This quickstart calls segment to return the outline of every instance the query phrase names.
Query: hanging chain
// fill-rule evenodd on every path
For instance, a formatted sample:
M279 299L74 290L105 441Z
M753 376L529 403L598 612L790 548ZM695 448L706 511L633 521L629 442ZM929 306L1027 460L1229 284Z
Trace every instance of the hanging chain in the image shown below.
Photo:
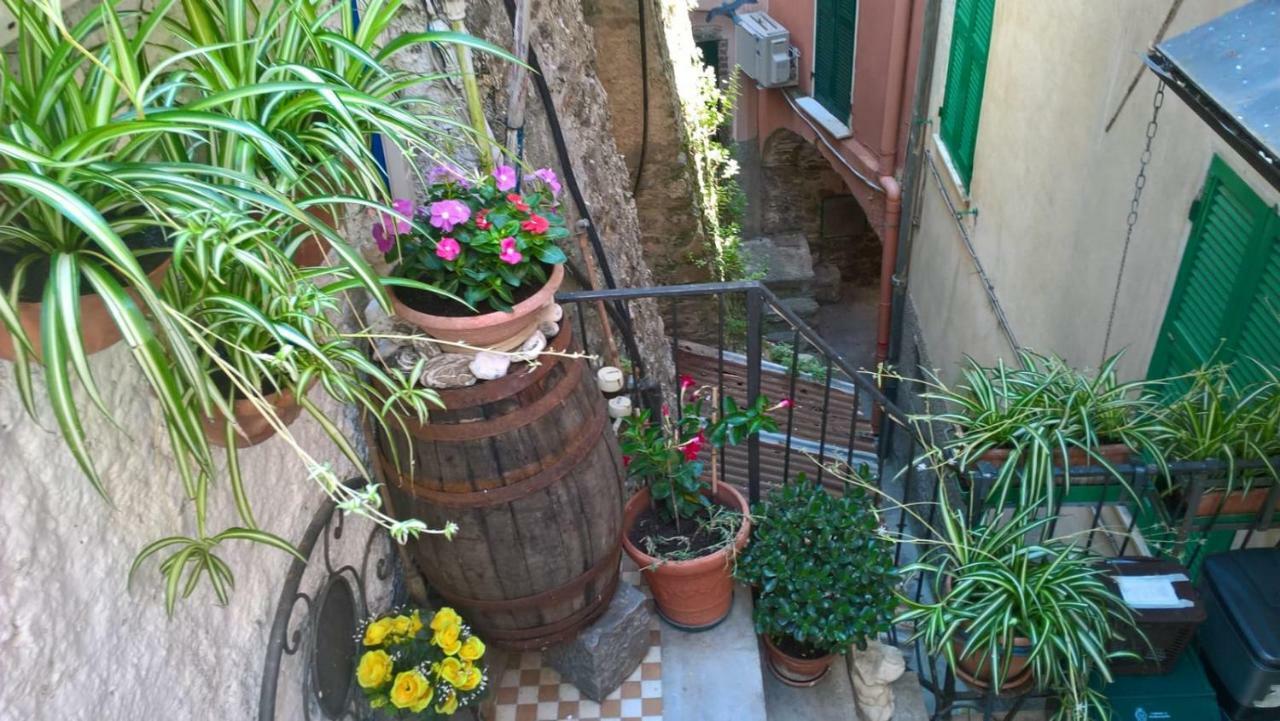
M1144 149L1140 157L1140 166L1134 182L1134 190L1127 219L1127 227L1105 335L1100 366L1105 363L1118 305L1118 297L1120 292L1127 256L1135 227L1138 221L1140 203L1147 180L1146 170L1152 157L1152 145L1158 130L1158 116L1165 99L1165 84L1161 79L1157 85L1152 104L1152 114L1146 128L1145 136L1146 140Z

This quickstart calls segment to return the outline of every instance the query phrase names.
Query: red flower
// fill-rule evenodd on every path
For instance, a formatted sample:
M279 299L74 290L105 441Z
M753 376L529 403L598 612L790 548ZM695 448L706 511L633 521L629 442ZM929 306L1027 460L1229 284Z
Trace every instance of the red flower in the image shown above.
M507 200L518 210L522 212L527 212L531 209L520 195L515 193L511 193L506 196Z
M792 407L794 404L792 400L788 398L784 398L778 402L778 407L782 409L786 409Z
M622 460L624 467L628 467L632 461L632 457L628 455L623 455Z
M691 438L682 448L684 458L687 462L696 460L706 440L704 433L700 430L698 434Z
M663 404L661 408L662 415L665 417L670 417L670 408L667 404Z
M486 217L490 209L484 209L477 212L474 217L474 223L477 228L482 230L486 230L492 227L491 223L487 221Z
M692 376L688 374L684 374L680 376L679 383L680 389L683 391L694 387L696 383Z
M536 214L531 214L530 218L521 224L521 229L527 232L535 234L543 234L549 227L549 220Z

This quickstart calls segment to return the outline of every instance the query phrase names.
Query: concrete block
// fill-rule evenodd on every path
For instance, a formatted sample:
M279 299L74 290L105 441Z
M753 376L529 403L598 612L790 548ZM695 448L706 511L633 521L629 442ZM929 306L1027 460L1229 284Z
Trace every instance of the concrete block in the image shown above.
M757 237L742 242L741 249L746 271L750 276L760 276L763 283L780 296L810 295L814 275L812 259L807 238L799 232L771 237Z
M574 641L547 649L544 653L544 662L580 690L584 696L599 702L620 686L642 660L649 646L649 631L653 616L643 593L630 584L621 582L608 608L596 622L582 632Z

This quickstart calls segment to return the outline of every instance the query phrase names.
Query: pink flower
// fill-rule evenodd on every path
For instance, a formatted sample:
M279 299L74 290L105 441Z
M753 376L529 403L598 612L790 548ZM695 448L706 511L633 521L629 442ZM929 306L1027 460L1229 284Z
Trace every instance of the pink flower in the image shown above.
M788 409L794 406L793 400L789 398L784 398L768 409L771 411Z
M456 259L460 253L461 249L460 245L454 238L448 237L443 237L437 244L435 252L438 257L446 261L452 261Z
M397 235L408 233L413 228L407 220L387 213L381 213L378 222L372 229L372 235L380 252L386 253L391 249L395 242ZM415 209L412 199L395 199L392 204L392 209L397 213L406 217L413 217Z
M704 432L700 430L698 434L688 440L682 447L683 456L686 461L691 461L696 460L706 440Z
M561 190L561 185L555 172L549 168L542 168L535 171L534 175L545 184L552 192L553 196L558 195Z
M669 405L664 403L661 408L661 412L664 417L670 417L670 409Z
M512 190L516 185L516 173L515 169L509 166L503 165L494 169L493 176L495 178L497 190L505 192Z
M549 227L549 220L533 213L528 220L522 222L521 229L532 234L541 234L546 232Z
M500 244L501 250L498 258L509 265L516 265L523 261L523 256L516 248L516 242L514 238L509 236L503 239Z
M680 376L679 383L680 389L683 391L694 387L696 383L692 376L687 374L685 374Z
M470 210L466 204L460 201L450 199L433 202L430 207L430 225L445 232L451 232L456 225L466 222L470 217Z

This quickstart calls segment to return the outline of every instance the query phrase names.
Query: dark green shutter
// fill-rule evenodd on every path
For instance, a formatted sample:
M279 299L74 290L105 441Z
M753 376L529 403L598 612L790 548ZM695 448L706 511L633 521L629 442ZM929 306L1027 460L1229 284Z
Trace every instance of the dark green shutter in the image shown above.
M840 121L847 124L850 118L855 36L856 32L856 0L816 0L816 15L813 84L813 97Z
M1234 363L1232 377L1241 382L1259 381L1262 373L1246 358L1252 358L1270 365L1280 365L1280 216L1217 156L1213 159L1202 193L1192 209L1193 226L1184 251L1175 285L1149 369L1150 378L1183 374L1209 361Z
M971 181L977 135L994 14L995 0L957 0L951 38L951 44L941 117L941 136L956 168L965 184Z

